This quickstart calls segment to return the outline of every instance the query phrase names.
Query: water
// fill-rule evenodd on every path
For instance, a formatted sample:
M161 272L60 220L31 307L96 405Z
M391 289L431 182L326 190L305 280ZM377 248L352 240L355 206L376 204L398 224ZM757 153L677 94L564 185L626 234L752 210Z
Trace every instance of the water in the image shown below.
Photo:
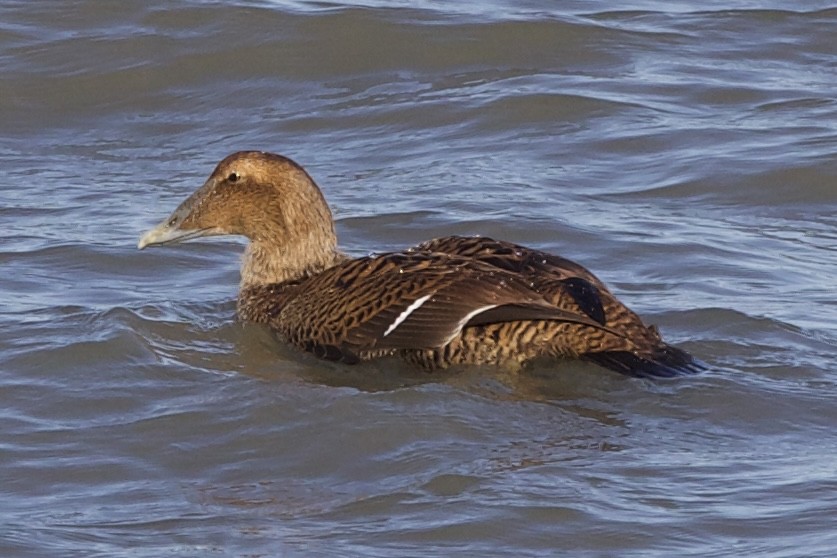
M615 10L594 2L492 1L467 3L374 1L349 5L315 2L76 1L59 4L5 1L0 6L0 118L2 306L0 316L0 556L49 556L833 556L837 547L837 457L835 387L837 232L837 9L826 2L701 2L634 1ZM255 148L280 152L301 162L319 182L334 210L342 246L353 255L398 248L443 234L488 234L556 252L587 265L666 336L713 366L702 376L659 382L627 379L578 362L541 367L519 378L484 369L434 376L377 365L349 370L298 355L258 328L233 321L241 242L215 239L137 253L136 238L202 183L216 162L231 151Z

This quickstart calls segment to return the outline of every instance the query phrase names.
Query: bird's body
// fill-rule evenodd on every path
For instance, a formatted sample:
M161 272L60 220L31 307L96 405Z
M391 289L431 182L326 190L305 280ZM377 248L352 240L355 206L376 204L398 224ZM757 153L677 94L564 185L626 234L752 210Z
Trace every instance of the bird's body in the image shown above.
M540 251L489 238L452 236L435 239L404 251L352 259L338 251L330 210L315 183L299 165L281 156L257 152L239 152L222 161L205 185L182 204L170 218L141 238L140 248L211 234L243 234L250 239L243 264L237 314L241 320L266 324L291 344L323 358L353 363L385 356L397 356L431 370L462 364L521 365L538 358L581 358L633 376L669 376L697 370L701 366L686 353L663 342L655 328L644 325L639 317L616 299L594 275L574 262Z

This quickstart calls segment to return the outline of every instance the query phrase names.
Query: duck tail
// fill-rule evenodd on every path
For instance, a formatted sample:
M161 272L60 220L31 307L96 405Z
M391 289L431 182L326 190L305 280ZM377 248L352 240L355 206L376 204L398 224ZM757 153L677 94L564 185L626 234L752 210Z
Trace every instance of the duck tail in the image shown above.
M638 354L627 351L614 351L588 354L584 355L584 359L609 369L631 377L650 378L668 378L697 373L706 370L706 365L683 350L666 344L663 344L652 352Z

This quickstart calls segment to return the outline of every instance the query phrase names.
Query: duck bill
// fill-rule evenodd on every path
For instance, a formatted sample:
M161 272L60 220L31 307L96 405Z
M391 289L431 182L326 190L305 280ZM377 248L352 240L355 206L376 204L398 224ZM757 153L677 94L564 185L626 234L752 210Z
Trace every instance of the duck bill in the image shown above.
M183 230L177 227L177 224L172 224L170 219L161 223L143 234L138 243L138 249L141 250L149 246L170 244L180 242L194 238L215 234L212 229L201 229Z
M200 237L213 235L226 234L219 227L196 227L194 217L190 218L194 207L200 207L201 201L214 186L214 182L211 178L201 188L188 198L165 220L141 236L137 248L141 250L149 246L172 244Z

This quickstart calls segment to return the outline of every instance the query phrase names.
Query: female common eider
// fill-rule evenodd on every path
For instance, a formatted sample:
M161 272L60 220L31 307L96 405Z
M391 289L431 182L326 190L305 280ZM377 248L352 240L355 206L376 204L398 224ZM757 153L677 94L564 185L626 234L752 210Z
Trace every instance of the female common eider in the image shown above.
M516 367L536 358L579 358L634 377L667 377L702 369L700 364L685 352L664 343L655 327L645 325L638 316L617 300L599 279L577 263L553 255L491 238L450 236L431 240L407 250L352 259L339 251L331 212L319 188L301 166L281 155L253 151L234 153L220 162L204 185L182 203L171 216L141 237L138 248L212 235L242 235L250 239L243 260L237 314L241 320L266 324L290 343L323 358L350 363L393 355L431 370L458 364L489 364Z

